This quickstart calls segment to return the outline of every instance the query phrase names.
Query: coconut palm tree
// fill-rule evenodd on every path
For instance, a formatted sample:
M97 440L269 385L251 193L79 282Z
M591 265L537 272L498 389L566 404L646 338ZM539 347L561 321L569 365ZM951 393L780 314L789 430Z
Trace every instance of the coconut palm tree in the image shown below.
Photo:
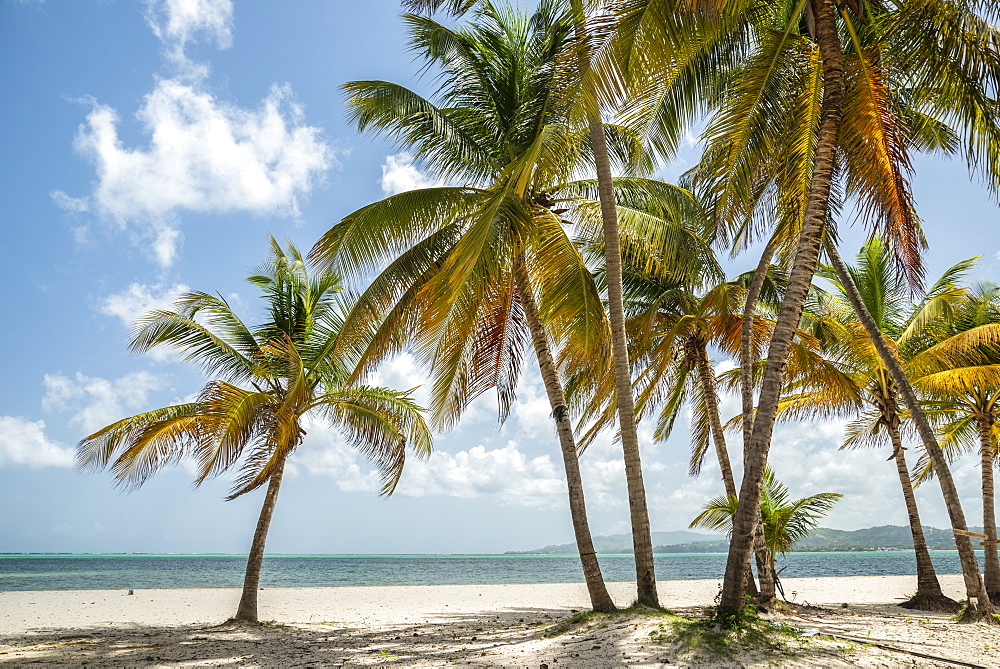
M331 272L311 273L299 251L290 243L286 251L272 238L270 259L248 280L260 289L267 304L267 321L256 327L246 325L223 298L200 292L180 295L173 310L155 310L140 318L131 332L130 349L139 354L161 345L175 348L215 379L206 384L194 401L142 413L117 421L80 441L76 461L84 470L109 466L117 484L131 489L140 486L160 469L186 458L194 460L198 469L196 484L234 469L238 472L228 500L268 485L249 553L243 589L235 620L256 622L258 587L266 538L287 460L306 436L301 422L308 415L318 416L340 430L342 436L371 460L382 476L384 496L392 493L402 473L407 446L418 457L430 454L432 440L419 407L407 392L349 383L354 361L334 354L341 331L342 308L336 301L341 281Z
M995 191L1000 183L996 147L1000 128L991 94L1000 78L1000 33L990 20L994 8L952 0L838 3L834 0L802 0L774 3L683 3L672 0L630 0L624 3L623 20L631 50L618 50L635 73L634 119L645 127L649 141L669 154L691 117L710 111L701 177L721 228L738 248L770 228L765 239L782 229L791 268L788 287L772 340L747 452L747 465L721 602L722 615L729 616L742 602L742 579L788 350L817 264L830 216L846 196L856 202L864 218L892 242L893 248L914 284L920 276L921 237L909 189L911 151L939 151L962 155ZM969 596L984 601L970 542L957 538ZM966 522L948 476L941 481L954 527L962 529ZM911 412L916 404L900 371L888 366ZM939 457L932 434L914 415L932 457Z
M450 28L426 16L407 15L413 50L442 72L435 102L397 85L379 81L346 83L349 110L361 130L371 129L398 142L437 177L468 185L430 188L393 195L347 216L320 239L312 253L351 276L366 277L375 268L383 271L359 297L346 326L367 334L358 356L369 365L410 346L427 366L432 379L430 408L440 428L453 426L469 402L486 390L497 390L502 420L506 417L520 373L524 347L532 344L547 392L563 455L578 546L593 605L598 611L614 608L604 586L587 524L575 439L559 372L586 367L603 368L609 359L608 324L596 284L570 232L600 229L600 206L592 197L597 183L574 178L594 163L586 131L577 124L559 93L574 82L577 70L559 59L572 35L572 22L557 2L542 2L533 14L483 1L466 27ZM674 264L709 252L694 234L663 219L684 220L692 204L688 193L668 184L635 176L619 180L619 211L626 228L647 241ZM625 131L612 126L607 133L620 170L639 174L651 166Z
M615 407L624 457L639 600L651 606L658 606L651 534L640 456L634 399L631 393L631 379L625 328L625 315L623 303L621 227L618 215L618 198L615 191L612 152L602 115L597 88L601 87L595 74L594 59L607 32L596 27L601 25L602 15L592 16L587 7L598 3L585 3L581 0L567 0L574 29L574 40L567 43L570 53L568 57L578 69L577 86L563 86L560 95L563 100L573 103L575 115L581 115L586 121L596 178L596 194L600 207L606 277L607 306L610 328L616 399ZM473 9L480 0L403 0L403 5L417 11L431 12L444 10L454 15L461 15Z
M972 287L966 299L952 308L949 319L936 319L930 323L908 367L914 379L914 386L928 398L931 416L941 428L942 446L950 460L962 451L977 450L980 458L984 525L985 585L991 601L1000 601L1000 559L997 548L994 472L998 456L997 435L1000 418L1000 286L984 283ZM919 470L931 463L918 463Z
M832 364L796 369L796 373L777 409L781 418L854 417L843 447L881 446L887 436L902 489L914 545L917 570L917 593L905 606L912 608L957 608L957 604L943 595L924 538L903 445L902 426L907 417L899 404L899 390L868 334L859 322L836 272L831 267L821 267L819 274L833 285L835 291L828 293L817 288L812 298L806 327L820 339ZM972 267L973 260L964 261L947 270L916 306L908 302L909 286L896 270L886 247L877 237L868 241L858 255L856 266L848 267L852 280L883 337L896 354L903 356L928 335L927 328L949 314L966 293L959 283L962 276Z

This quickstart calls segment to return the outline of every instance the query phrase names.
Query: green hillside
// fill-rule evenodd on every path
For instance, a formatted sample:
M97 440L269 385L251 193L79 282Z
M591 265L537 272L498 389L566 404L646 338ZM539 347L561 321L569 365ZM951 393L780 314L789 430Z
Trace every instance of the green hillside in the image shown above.
M795 550L799 552L848 551L867 551L885 549L912 549L912 538L908 527L888 525L849 531L818 527L798 544ZM728 539L722 536L683 531L653 533L654 553L726 553L729 547ZM619 534L606 536L594 536L596 552L606 554L632 553L630 535ZM955 546L951 531L926 526L922 528L930 550L954 550ZM526 551L511 551L510 554L574 554L576 550L575 544L562 544ZM981 532L981 528L970 528L974 531Z

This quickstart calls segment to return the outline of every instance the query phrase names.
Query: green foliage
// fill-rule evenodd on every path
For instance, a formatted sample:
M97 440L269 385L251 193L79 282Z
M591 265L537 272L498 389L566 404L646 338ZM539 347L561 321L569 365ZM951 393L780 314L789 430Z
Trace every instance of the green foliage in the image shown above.
M531 13L504 3L478 2L469 23L449 26L424 15L406 15L412 51L439 74L435 94L427 98L399 85L381 81L350 82L344 86L349 113L361 130L370 130L409 152L433 178L464 185L421 189L394 195L350 214L320 238L311 254L326 266L338 267L351 282L381 273L362 291L346 319L345 330L358 336L344 344L360 362L359 377L407 346L430 371L430 410L438 427L451 428L471 401L485 391L497 391L502 421L510 410L526 347L531 343L522 302L529 292L536 303L559 366L604 369L609 359L609 328L598 284L580 247L600 237L601 217L593 180L577 180L595 167L587 130L570 100L581 85L575 59L566 57L572 46L573 23L564 3L545 0ZM646 177L652 165L632 131L609 124L606 130L620 185L619 210L626 247L655 249L661 257L693 263L710 256L706 241L685 226L696 208L688 191ZM409 6L429 12L448 3L416 2Z
M431 450L431 435L410 392L347 383L355 362L348 356L334 356L343 318L339 278L331 272L311 273L300 251L290 244L286 251L272 237L270 258L247 279L260 290L267 308L265 321L256 327L245 325L223 298L199 291L179 296L172 310L156 310L141 317L133 328L131 349L141 353L157 346L173 347L216 379L209 382L193 402L156 409L118 421L81 440L76 457L80 468L99 469L109 464L118 485L138 487L161 468L185 458L194 460L198 470L196 484L235 468L238 472L230 500L264 485L303 440L302 418L311 413L337 426L348 443L360 449L382 474L383 493L391 494L401 474L407 447L417 456L426 456Z
M788 656L795 652L790 643L800 639L801 635L796 629L788 625L771 623L760 618L754 605L748 598L745 604L735 613L724 615L717 609L709 609L707 618L693 619L674 617L660 626L659 631L650 636L650 641L671 643L676 645L685 657L695 660L719 661L732 659L737 653L752 651Z
M838 493L821 493L792 501L788 488L777 480L769 467L764 474L760 505L766 543L771 559L792 549L795 543L805 538L842 495ZM712 500L706 505L705 510L690 523L689 527L701 527L731 533L732 521L738 502L735 498L723 496Z

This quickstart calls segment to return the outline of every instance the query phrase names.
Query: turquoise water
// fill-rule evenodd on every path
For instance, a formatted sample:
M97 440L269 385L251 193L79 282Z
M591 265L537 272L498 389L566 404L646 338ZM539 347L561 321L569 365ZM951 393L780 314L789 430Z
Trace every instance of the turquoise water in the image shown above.
M267 555L264 560L261 587L322 587L355 586L538 583L581 582L582 573L577 556L499 555ZM241 587L246 557L239 555L69 554L0 554L0 591L35 590ZM883 552L790 553L778 563L782 578L800 577L870 575L902 575L916 573L913 551ZM726 554L662 554L655 556L658 580L721 578L725 566ZM632 555L600 555L599 560L607 582L635 580ZM962 573L956 551L931 551L932 559L939 574Z

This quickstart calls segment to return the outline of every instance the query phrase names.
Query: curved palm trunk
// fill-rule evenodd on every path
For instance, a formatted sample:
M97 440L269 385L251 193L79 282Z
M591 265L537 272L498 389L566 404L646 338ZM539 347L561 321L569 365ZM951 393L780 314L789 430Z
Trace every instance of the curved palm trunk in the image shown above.
M603 224L606 261L606 275L615 372L616 404L624 456L636 570L638 601L655 607L659 606L656 586L650 526L641 466L625 328L625 319L623 305L622 268L618 221L606 137L601 119L594 113L588 113L589 129L594 151Z
M787 289L774 328L746 461L719 606L719 614L723 619L736 614L742 605L746 590L745 581L755 528L758 522L762 478L770 445L782 383L782 374L811 282L817 266L824 227L829 208L829 198L835 162L838 135L841 123L844 91L843 56L835 21L835 0L814 0L814 12L818 45L822 56L824 91L813 171L810 180L808 203Z
M259 582L266 539L281 483L285 461L284 456L277 464L270 478L249 554L242 593L237 612L233 619L239 621L258 622L258 615L257 610Z
M992 441L992 422L989 418L980 416L977 420L979 426L981 446L982 488L984 523L984 533L987 537L984 547L985 561L985 587L991 601L1000 601L1000 556L998 556L996 519L995 512L995 490L993 469L995 460L995 453Z
M623 306L622 269L618 221L607 142L603 124L595 102L586 100L593 90L584 90L583 94L596 169L605 243L606 273L614 363L617 412L625 465L636 573L638 602L659 607L656 585L650 524L642 473L631 381L631 373L625 333L625 319ZM585 76L589 69L587 25L586 11L582 0L571 0L570 5L574 17L577 42L577 59L581 75Z
M901 365L886 343L884 337L866 307L846 265L832 241L826 244L827 253L853 308L891 376L917 428L918 433L936 472L953 529L967 532L968 528L957 489L949 468L934 433ZM990 614L993 609L980 574L978 562L970 539L967 535L955 534L955 540L962 566L967 595L971 609ZM987 616L989 620L996 620Z
M588 522L581 474L575 440L563 390L534 298L530 291L527 274L522 266L517 269L515 276L518 286L518 292L526 317L540 371L555 421L566 473L570 511L580 558L593 610L600 612L612 612L617 609L607 590L596 555Z
M707 353L706 344L699 340L692 345L692 351L695 361L703 394L710 425L710 430L727 496L736 498L737 494L718 406L714 374Z
M693 357L695 361L710 423L710 430L727 496L735 498L737 493L719 410L714 376L707 353L706 344L699 340L693 347ZM758 570L761 575L762 590L758 592L751 573L748 566L747 587L751 595L769 599L774 599L774 590L773 569L769 569L766 557L767 553L762 541L757 543L755 538L755 552L758 544L763 548L763 554L758 553ZM770 590L766 589L770 583Z
M745 463L751 440L753 425L753 370L752 331L757 306L777 244L777 236L772 236L763 251L747 291L741 325L740 356L740 377L743 426L743 454ZM765 542L762 522L759 518L753 537L753 548L760 582L759 601L765 608L776 598L776 578ZM752 575L748 573L747 582L748 590L752 592L755 586L752 579Z
M895 462L905 501L915 553L917 572L917 596L924 595L935 597L943 597L943 593L931 560L922 528L911 480L906 462L898 425L892 424L888 428L893 447L893 458Z

